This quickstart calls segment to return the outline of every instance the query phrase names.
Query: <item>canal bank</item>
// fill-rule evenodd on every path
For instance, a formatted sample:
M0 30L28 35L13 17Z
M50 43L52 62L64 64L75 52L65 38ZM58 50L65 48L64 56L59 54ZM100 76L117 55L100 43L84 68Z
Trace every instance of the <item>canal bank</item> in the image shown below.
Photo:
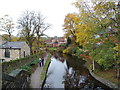
M113 89L116 90L120 90L120 81L119 83L120 80L118 80L118 84L116 84L112 82L111 81L106 79L99 76L93 72L92 71L91 69L90 71L90 64L92 64L92 61L88 60L86 60L86 62L85 66L89 71L90 75L98 81L102 83L108 87ZM75 55L70 55L73 56L78 57Z
M88 59L87 58L85 66L89 71L90 75L95 78L95 79L99 81L110 88L117 90L120 90L120 84L118 79L118 84L116 84L109 80L105 79L105 77L101 77L97 75L97 72L93 72L90 68L90 65L92 65L92 60ZM108 72L107 74L103 73L106 75L108 75ZM110 72L109 74L111 74ZM74 55L73 54L73 56L74 56ZM112 76L112 78L113 78L113 77ZM115 77L114 76L114 78L115 78Z

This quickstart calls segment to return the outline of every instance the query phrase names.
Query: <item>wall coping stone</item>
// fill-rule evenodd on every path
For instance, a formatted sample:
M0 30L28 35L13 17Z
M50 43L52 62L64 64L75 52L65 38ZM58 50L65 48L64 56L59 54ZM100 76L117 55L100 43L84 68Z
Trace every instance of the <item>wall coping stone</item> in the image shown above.
M21 69L18 69L14 70L10 73L8 74L11 76L15 77L23 70Z

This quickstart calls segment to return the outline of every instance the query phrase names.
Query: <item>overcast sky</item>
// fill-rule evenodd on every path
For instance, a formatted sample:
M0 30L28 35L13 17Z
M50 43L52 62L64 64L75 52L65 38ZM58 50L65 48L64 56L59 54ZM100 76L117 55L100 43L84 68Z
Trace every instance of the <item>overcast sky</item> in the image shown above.
M15 22L17 21L17 20L23 12L23 11L27 10L32 11L30 10L40 11L42 15L46 17L46 22L52 24L52 25L51 29L47 30L46 34L50 36L63 36L64 33L62 29L63 29L62 24L63 26L64 22L65 15L69 14L67 13L77 12L77 10L74 5L71 4L77 0L2 0L0 3L0 17L5 16L3 15L7 14L12 17ZM13 34L16 35L16 33Z

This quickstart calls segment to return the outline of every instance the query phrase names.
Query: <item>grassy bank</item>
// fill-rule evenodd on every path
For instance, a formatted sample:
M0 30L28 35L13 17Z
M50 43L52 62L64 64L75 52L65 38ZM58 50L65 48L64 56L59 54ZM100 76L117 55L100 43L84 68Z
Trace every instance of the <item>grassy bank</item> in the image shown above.
M109 81L110 82L111 82L117 86L118 85L120 85L120 79L117 78L117 74L115 70L116 69L103 70L95 69L95 71L93 72L95 75L96 76L104 79L105 80ZM86 67L91 70L92 70L92 66L91 68L92 64L92 60L87 60L86 58L87 63L86 61L85 67Z
M43 68L43 71L41 75L41 80L43 81L45 79L47 71L47 69L51 59L51 54L49 54L49 55Z
M120 78L119 80L116 76L116 74L115 70L106 70L108 71L103 70L105 71L94 72L96 76L97 75L99 77L101 77L107 80L108 80L113 83L117 85L120 85Z

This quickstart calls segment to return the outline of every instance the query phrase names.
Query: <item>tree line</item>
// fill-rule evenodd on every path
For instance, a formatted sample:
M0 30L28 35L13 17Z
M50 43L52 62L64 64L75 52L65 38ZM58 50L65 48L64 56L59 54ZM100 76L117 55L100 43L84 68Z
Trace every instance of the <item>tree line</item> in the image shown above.
M12 33L15 32L16 32L16 30L17 30L19 38L17 37L15 37L19 39L17 39L18 41L21 40L26 41L30 48L31 54L32 52L32 48L34 43L36 43L37 46L35 47L39 47L36 49L39 49L40 43L41 41L40 40L41 36L46 36L48 35L44 34L45 31L49 29L51 25L45 22L45 18L40 12L30 11L24 11L22 15L21 15L17 21L17 29L15 30L15 23L14 25L12 18L8 15L3 16L5 17L0 18L0 31L6 32L8 34L6 35L2 35L2 38L7 41L10 41L11 43L12 39L12 35L13 37Z

